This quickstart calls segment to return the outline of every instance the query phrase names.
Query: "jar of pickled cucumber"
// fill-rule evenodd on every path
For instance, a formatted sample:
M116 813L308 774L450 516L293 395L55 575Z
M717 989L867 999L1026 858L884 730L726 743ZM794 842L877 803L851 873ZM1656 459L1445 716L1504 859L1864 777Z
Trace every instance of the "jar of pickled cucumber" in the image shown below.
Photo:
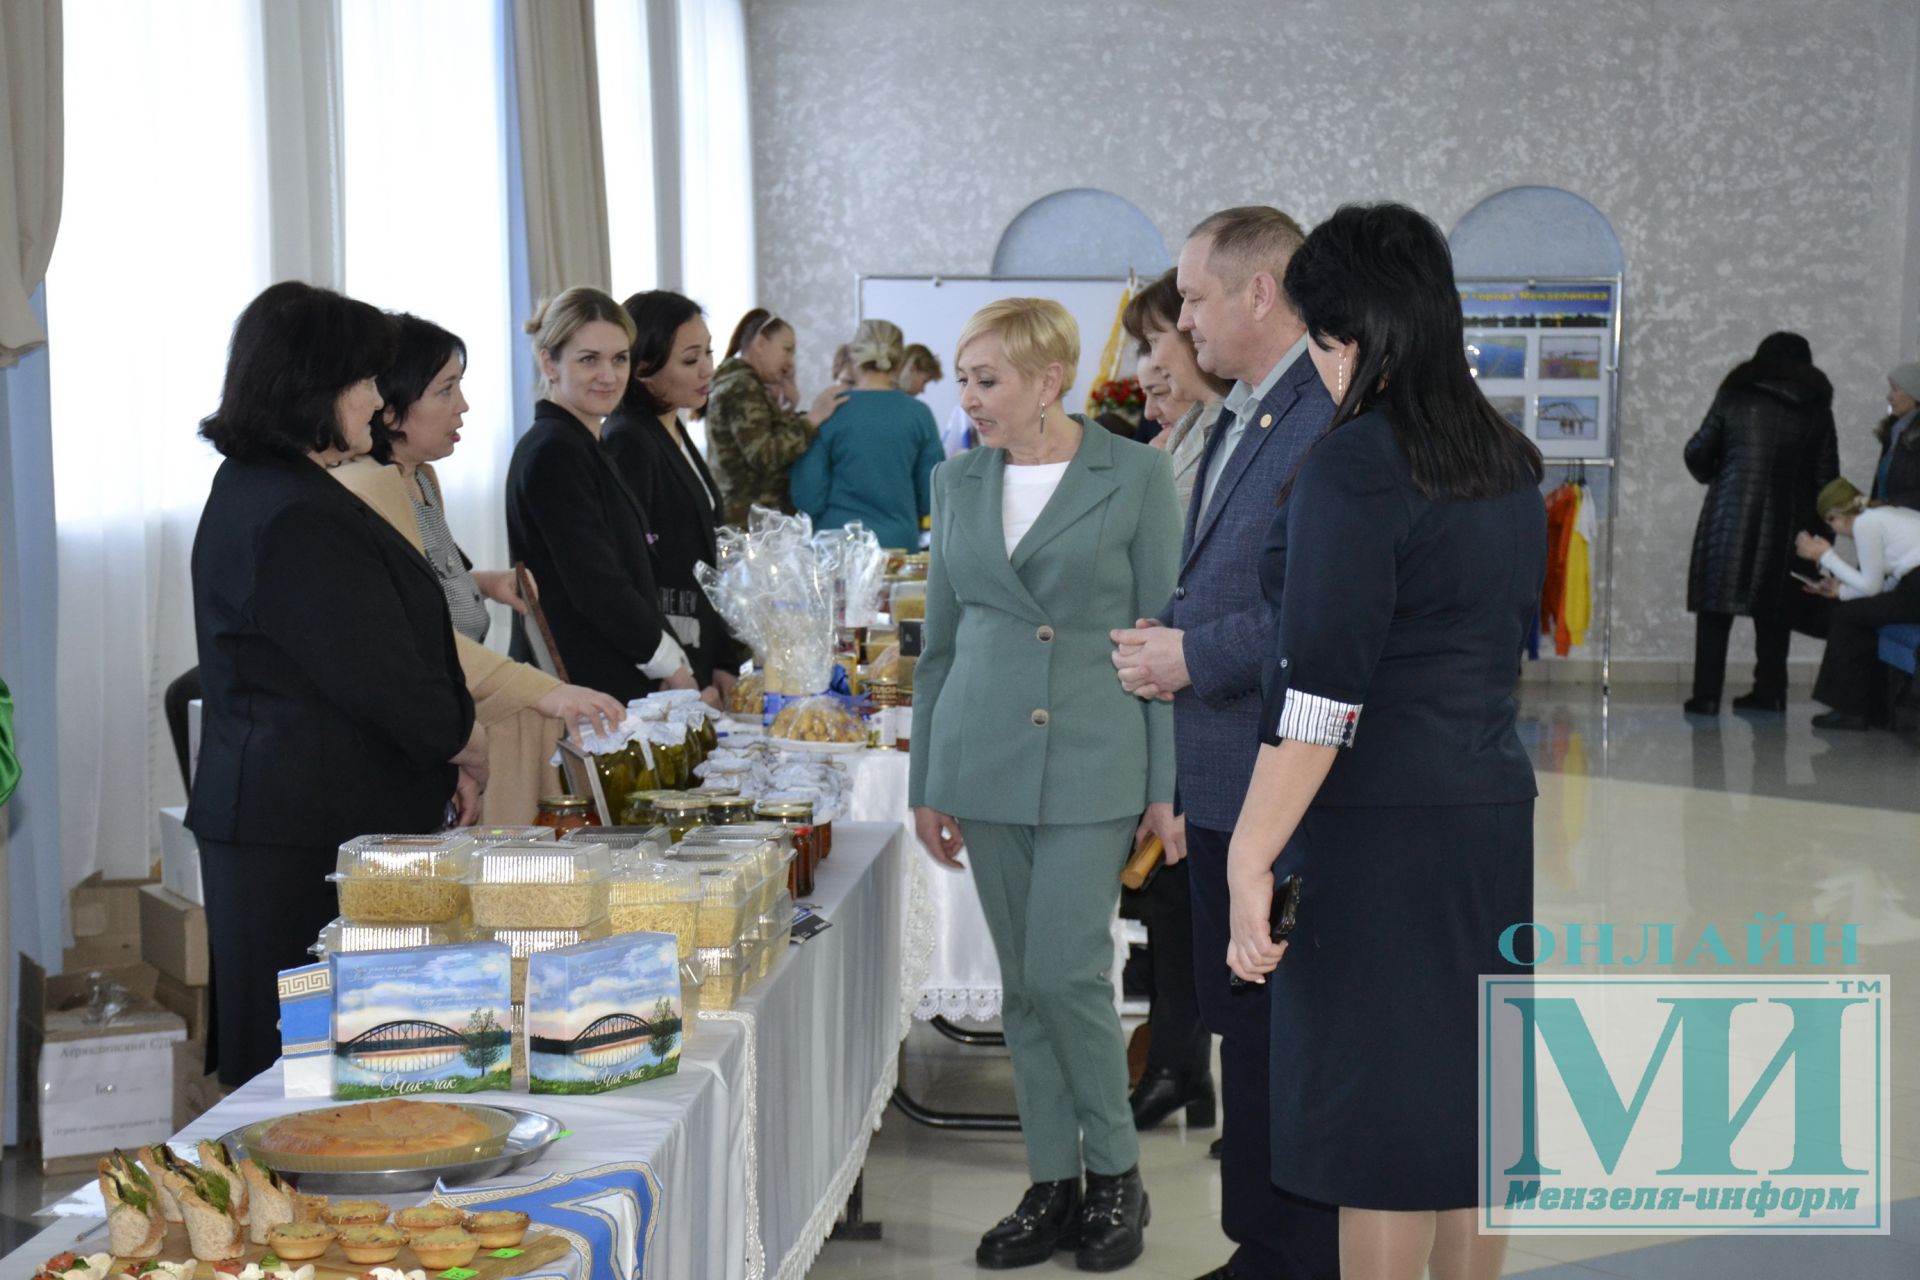
M695 792L657 795L653 803L655 822L668 828L671 841L677 843L682 840L688 831L706 822L709 799Z

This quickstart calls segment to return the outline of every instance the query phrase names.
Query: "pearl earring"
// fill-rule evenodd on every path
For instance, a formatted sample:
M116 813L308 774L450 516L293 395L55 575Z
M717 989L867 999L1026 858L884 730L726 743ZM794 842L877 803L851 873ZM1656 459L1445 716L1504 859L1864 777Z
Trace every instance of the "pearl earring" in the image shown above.
M1344 402L1348 372L1345 362L1338 367L1338 378L1336 394L1336 402Z
M1039 433L1044 434L1046 418L1046 405L1043 401L1039 408Z

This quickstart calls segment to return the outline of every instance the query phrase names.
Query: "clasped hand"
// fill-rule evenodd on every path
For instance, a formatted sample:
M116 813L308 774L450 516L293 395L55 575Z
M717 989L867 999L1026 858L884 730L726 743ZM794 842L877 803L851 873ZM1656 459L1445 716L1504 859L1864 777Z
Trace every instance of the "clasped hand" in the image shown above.
M1184 630L1165 626L1154 618L1138 619L1133 629L1117 629L1110 632L1110 639L1116 647L1112 659L1124 690L1144 700L1171 701L1175 693L1191 684L1184 654Z

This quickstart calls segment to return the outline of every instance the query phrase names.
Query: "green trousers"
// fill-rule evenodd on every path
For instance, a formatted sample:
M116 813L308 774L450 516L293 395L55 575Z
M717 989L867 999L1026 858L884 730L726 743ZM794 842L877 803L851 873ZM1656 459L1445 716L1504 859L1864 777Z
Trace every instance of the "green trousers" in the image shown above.
M1018 1108L1034 1183L1077 1178L1084 1169L1103 1174L1121 1174L1137 1164L1139 1149L1131 1113L1125 1043L1114 1003L1113 951L1109 932L1120 889L1119 878L1138 820L1130 818L1091 824L1026 826L961 820L962 833L1002 973L1003 1025L1014 1071Z

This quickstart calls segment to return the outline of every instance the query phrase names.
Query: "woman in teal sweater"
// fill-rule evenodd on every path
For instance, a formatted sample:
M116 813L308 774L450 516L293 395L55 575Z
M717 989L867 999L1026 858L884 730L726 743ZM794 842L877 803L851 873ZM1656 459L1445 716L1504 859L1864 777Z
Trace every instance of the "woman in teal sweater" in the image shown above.
M893 386L892 379L904 356L904 341L900 328L884 320L863 320L851 346L857 379L845 402L823 423L813 443L794 464L789 479L794 508L811 516L816 529L840 528L857 521L875 533L882 547L918 550L922 519L930 513L932 469L946 457L930 409Z

